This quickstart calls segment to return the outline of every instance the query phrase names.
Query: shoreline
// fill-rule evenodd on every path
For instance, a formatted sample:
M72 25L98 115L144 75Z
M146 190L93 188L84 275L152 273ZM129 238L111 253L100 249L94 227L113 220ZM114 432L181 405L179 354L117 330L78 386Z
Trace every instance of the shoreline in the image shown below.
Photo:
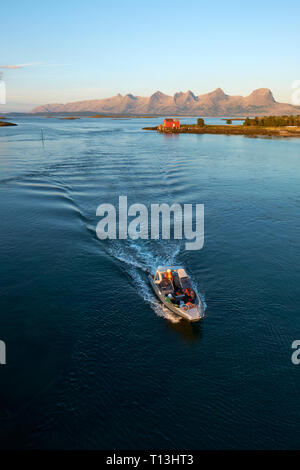
M0 121L0 127L15 126L17 126L17 124L6 121Z
M160 129L159 126L151 127L144 127L143 130L150 130L159 132L165 134L198 134L231 135L242 135L254 137L263 136L292 137L300 137L300 127L287 126L275 127L248 126L238 125L205 125L201 127L195 124L183 125L178 129Z
M155 118L158 116L153 116L125 115L119 114L113 115L115 114L107 115L100 114L92 115L62 115L59 114L55 115L42 115L41 117L48 119L54 118L62 120L70 120L87 118L96 119L101 119L105 118L114 119L138 119Z

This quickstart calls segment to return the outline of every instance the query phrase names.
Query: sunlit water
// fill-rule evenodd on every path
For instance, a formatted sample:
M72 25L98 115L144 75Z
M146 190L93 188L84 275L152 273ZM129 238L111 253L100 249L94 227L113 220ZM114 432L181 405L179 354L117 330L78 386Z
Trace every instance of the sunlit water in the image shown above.
M7 366L0 366L0 447L39 448L183 449L194 448L293 448L299 446L299 401L300 367L291 363L292 341L300 338L300 217L300 139L247 138L240 136L188 135L166 136L141 130L143 126L158 124L161 119L83 119L76 121L16 116L17 128L0 128L0 205L1 227L0 263L0 338L7 344ZM96 209L103 201L117 205L119 195L128 195L128 203L205 203L205 245L201 251L185 251L183 240L130 240L100 241L96 236ZM206 319L193 326L162 309L152 293L147 277L149 271L164 263L182 264L187 267L197 290L207 305ZM45 145L41 141L41 128L44 129Z

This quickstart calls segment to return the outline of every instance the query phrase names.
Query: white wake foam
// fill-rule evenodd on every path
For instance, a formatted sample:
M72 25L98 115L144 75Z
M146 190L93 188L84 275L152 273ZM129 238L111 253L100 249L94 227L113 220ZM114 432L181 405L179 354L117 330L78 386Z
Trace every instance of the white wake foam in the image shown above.
M126 271L131 277L139 295L149 304L158 317L162 317L173 323L177 323L181 321L181 317L174 314L168 309L161 304L155 295L149 283L148 276L149 272L153 274L158 265L176 265L176 259L180 251L181 245L181 241L175 240L170 241L162 240L134 240L128 239L126 240L107 240L102 245L108 254L126 266ZM193 288L202 300L205 311L206 305L203 297L198 291L193 282Z

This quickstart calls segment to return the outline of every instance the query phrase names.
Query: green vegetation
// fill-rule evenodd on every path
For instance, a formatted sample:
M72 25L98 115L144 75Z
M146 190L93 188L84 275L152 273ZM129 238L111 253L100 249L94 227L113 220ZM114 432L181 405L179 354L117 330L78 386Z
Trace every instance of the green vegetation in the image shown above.
M249 126L272 127L295 126L300 126L300 115L296 116L269 116L259 117L261 118L255 117L254 119L246 118L243 124L243 126Z
M204 119L200 118L197 119L197 124L199 127L203 127L205 124Z
M232 119L227 119L226 122L226 124L232 124Z

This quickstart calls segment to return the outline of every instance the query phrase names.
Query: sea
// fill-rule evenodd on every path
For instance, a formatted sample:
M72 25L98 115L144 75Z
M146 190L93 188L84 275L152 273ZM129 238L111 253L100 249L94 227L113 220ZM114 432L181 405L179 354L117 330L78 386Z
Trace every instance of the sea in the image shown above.
M0 448L10 449L296 449L300 440L300 365L294 360L300 333L300 139L219 135L165 135L142 128L161 124L162 118L114 118L66 120L55 117L17 114L8 118L18 126L0 128L0 339L6 347L6 364L0 365ZM104 203L117 205L119 196L127 196L129 204L204 204L204 246L199 250L186 250L185 239L99 239L95 230L100 219L96 214L97 207ZM152 291L147 277L159 264L184 265L205 307L205 319L191 324L162 307ZM207 123L224 123L218 118L206 118ZM195 118L184 118L181 122L195 122Z

